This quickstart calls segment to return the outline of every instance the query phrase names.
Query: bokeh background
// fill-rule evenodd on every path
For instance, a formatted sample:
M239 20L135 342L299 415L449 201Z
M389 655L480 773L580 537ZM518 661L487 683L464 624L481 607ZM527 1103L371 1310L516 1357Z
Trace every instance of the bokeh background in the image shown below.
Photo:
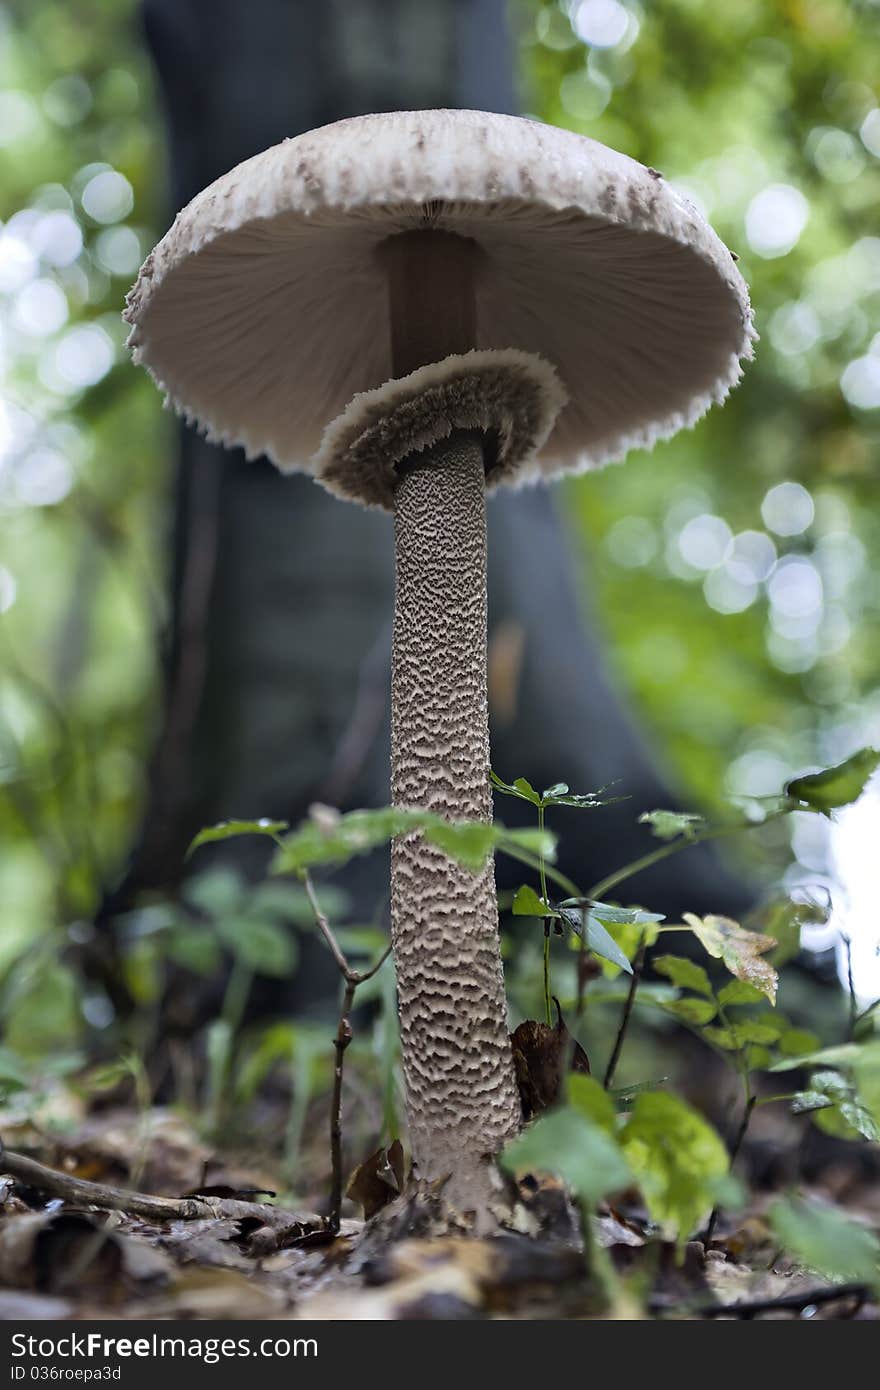
M880 423L880 169L880 5L869 0L740 0L732 6L681 0L514 1L511 13L524 112L597 138L658 169L704 212L738 256L754 302L761 343L739 390L694 430L614 468L565 485L564 506L584 593L616 674L639 714L667 776L695 810L774 793L795 773L839 761L864 744L880 745L880 513L876 504ZM83 987L68 958L124 863L142 817L161 690L157 636L166 620L169 484L176 435L153 386L127 359L120 308L141 261L167 224L166 150L155 87L133 0L10 0L0 5L0 945L6 1045L29 1054L71 1049L113 1017L104 994ZM879 992L876 846L880 839L880 798L869 791L830 828L814 816L794 816L785 836L749 842L764 875L834 893L835 916L812 940L817 947L851 934L857 993L866 1001ZM144 926L130 980L150 996L149 930Z

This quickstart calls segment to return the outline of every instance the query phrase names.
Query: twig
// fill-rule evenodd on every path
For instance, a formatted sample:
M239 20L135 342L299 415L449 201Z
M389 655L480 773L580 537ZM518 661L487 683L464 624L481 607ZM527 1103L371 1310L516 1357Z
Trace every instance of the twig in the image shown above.
M346 985L338 1027L334 1043L335 1054L334 1083L331 1111L331 1190L328 1226L335 1234L340 1230L343 1180L342 1173L342 1136L341 1113L344 1055L352 1039L352 1029L349 1016L352 1010L357 985L349 981Z
M755 1094L749 1094L747 1098L740 1124L730 1150L730 1165L732 1169L742 1147L752 1114L758 1099ZM720 1210L716 1205L710 1214L704 1237L704 1245L708 1247L712 1239Z
M644 967L647 942L647 933L643 930L640 936L637 950L633 963L629 988L613 1050L607 1066L603 1083L606 1090L610 1088L618 1064L633 1008L638 987Z
M344 1055L353 1037L350 1019L358 986L372 978L383 966L391 951L390 942L376 963L366 971L353 971L339 945L328 920L321 907L308 871L303 871L301 878L317 925L346 984L334 1044L335 1055L334 1082L330 1120L331 1184L329 1211L325 1227L334 1234L340 1230L343 1181L342 1168L342 1136L341 1113Z
M847 970L847 978L849 1005L849 1021L848 1038L852 1040L858 1018L858 1003L854 983L852 952L852 941L849 935L841 932L841 937L845 950Z
M233 1220L254 1220L273 1227L318 1224L318 1218L309 1214L297 1213L268 1204L225 1198L206 1197L166 1198L87 1181L45 1166L37 1161L3 1147L0 1151L0 1172L6 1173L29 1186L75 1205L91 1206L106 1211L118 1211L158 1221L222 1218Z
M735 1316L749 1319L761 1313L783 1310L801 1311L807 1307L819 1306L849 1297L857 1299L853 1314L860 1309L871 1292L866 1284L850 1283L810 1290L797 1294L788 1294L773 1298L703 1306L696 1311L703 1317Z

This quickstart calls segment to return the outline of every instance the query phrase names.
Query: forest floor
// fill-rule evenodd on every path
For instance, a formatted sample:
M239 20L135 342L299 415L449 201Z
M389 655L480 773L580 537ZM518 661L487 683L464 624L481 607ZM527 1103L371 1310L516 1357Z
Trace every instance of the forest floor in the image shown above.
M679 1251L658 1237L634 1191L599 1209L591 1228L606 1275L602 1286L586 1276L577 1227L558 1218L566 1203L556 1183L531 1184L530 1199L555 1214L540 1239L513 1232L485 1240L440 1235L427 1219L420 1235L402 1240L365 1239L363 1219L344 1218L338 1233L328 1232L319 1194L313 1211L274 1200L278 1175L268 1166L245 1164L205 1143L187 1121L174 1111L110 1107L72 1115L66 1127L48 1132L30 1121L0 1116L5 1152L0 1159L0 1317L7 1319L193 1319L668 1318L879 1318L876 1289L857 1283L832 1283L795 1264L779 1250L764 1215L772 1193L759 1191L734 1218L722 1213L708 1246L696 1239ZM847 1161L833 1161L799 1191L847 1212L875 1232L880 1226L880 1185L855 1155ZM360 1195L368 1210L381 1203L382 1165L376 1162L361 1176ZM130 1197L133 1189L167 1198L167 1205Z

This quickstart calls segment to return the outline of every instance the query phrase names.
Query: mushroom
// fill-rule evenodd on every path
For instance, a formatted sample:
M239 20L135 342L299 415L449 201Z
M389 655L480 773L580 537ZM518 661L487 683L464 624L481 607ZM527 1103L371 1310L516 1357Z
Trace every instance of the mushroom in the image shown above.
M127 303L131 347L177 409L215 440L270 457L282 470L307 470L338 495L394 512L397 566L392 695L392 782L394 803L458 818L490 819L486 665L486 489L595 467L691 425L735 384L754 340L747 291L729 252L692 206L651 169L588 139L526 119L477 112L436 110L357 117L288 140L237 167L194 198L147 260ZM486 1217L498 1188L492 1158L522 1123L507 1026L492 865L474 877L412 833L392 848L392 927L410 1136L416 1172L426 1180L447 1179L444 1192L455 1207Z

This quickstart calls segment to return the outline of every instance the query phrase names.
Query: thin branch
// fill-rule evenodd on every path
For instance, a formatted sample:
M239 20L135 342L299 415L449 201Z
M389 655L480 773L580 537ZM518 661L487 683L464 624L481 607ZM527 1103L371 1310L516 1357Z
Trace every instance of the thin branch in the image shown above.
M709 1318L731 1316L749 1319L759 1314L781 1310L801 1311L812 1306L819 1306L847 1298L857 1299L851 1315L860 1310L870 1293L868 1285L857 1283L849 1283L809 1290L796 1294L788 1294L773 1298L703 1306L697 1310L700 1316Z
M849 1021L848 1036L851 1041L853 1037L859 1014L858 1003L854 982L852 951L852 940L848 934L841 932L841 939L844 945L847 970L847 981L849 1005Z
M607 1066L603 1084L607 1091L610 1087L614 1077L628 1028L639 984L644 967L648 934L643 930L640 935L638 947L633 963L629 988L613 1050Z
M390 942L376 963L367 971L357 971L352 969L338 943L328 920L320 905L309 871L303 871L301 878L317 925L345 982L345 990L334 1043L335 1058L333 1091L330 1120L331 1172L331 1187L327 1229L335 1234L340 1230L343 1192L341 1108L344 1064L344 1055L353 1037L350 1019L358 986L369 980L382 968L392 949Z
M233 1220L254 1220L273 1227L287 1227L297 1224L314 1226L319 1224L319 1218L310 1214L298 1213L268 1204L224 1198L206 1197L166 1198L87 1181L53 1169L4 1147L0 1153L0 1172L6 1173L29 1186L75 1205L89 1206L108 1211L119 1211L157 1221L223 1218Z
M302 875L302 881L317 925L344 980L349 984L359 985L372 978L383 965L391 952L392 947L390 942L377 962L368 971L356 971L351 968L337 941L327 918L320 905L309 873L305 870Z
M785 807L769 813L760 821L743 821L728 825L711 827L687 837L682 837L663 845L607 876L592 887L587 896L594 899L602 899L609 890L655 864L686 849L745 830L761 828L791 811L792 807Z
M335 1053L334 1082L331 1111L331 1190L328 1226L335 1234L340 1230L343 1190L342 1159L342 1135L341 1110L344 1058L345 1052L352 1040L352 1029L349 1016L352 1011L357 985L350 980L346 985L340 1017L334 1044Z

